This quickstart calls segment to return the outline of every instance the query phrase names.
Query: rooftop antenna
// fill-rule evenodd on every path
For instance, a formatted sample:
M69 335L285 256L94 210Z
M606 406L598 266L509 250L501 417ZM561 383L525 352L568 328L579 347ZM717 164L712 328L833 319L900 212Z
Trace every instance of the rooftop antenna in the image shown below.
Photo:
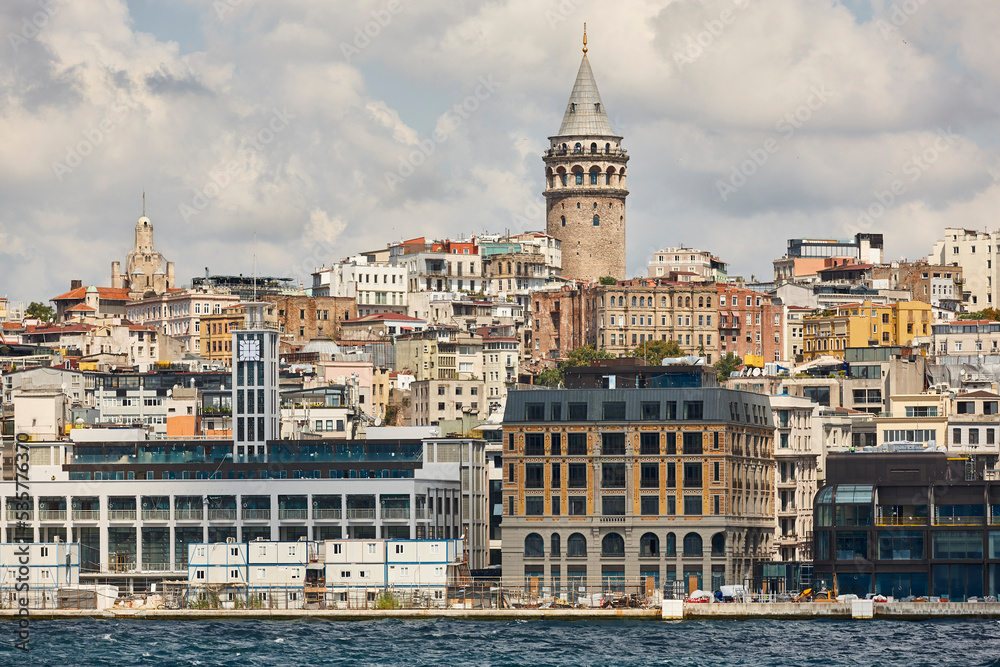
M256 233L254 229L253 234L253 274L254 272L253 281L253 301L256 302L257 300L257 263L256 240Z
M142 217L146 217L145 200L145 193L143 189L142 196Z

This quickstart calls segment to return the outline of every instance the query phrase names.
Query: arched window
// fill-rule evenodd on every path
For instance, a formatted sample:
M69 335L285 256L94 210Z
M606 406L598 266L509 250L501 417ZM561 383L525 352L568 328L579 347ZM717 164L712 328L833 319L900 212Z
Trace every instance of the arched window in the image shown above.
M551 535L550 546L550 556L560 556L561 550L561 539L559 533L554 533Z
M632 307L636 307L637 303L637 300L635 296L634 295L631 299L631 305Z
M593 185L597 185L598 183L598 172L595 171L590 173L590 184Z
M690 308L691 306L691 301L690 297L685 297L685 306L686 308Z
M586 539L581 533L572 533L567 540L567 556L572 557L585 557L587 554Z
M676 538L674 532L669 532L666 536L666 555L671 557L676 556Z
M698 306L701 307L699 308L704 307L704 301L703 297L699 297L699 299Z
M661 298L660 305L661 309L667 307L667 300L665 296Z
M582 153L582 147L581 143L577 142L574 147L574 153Z
M619 296L618 299L618 305L619 307L623 307L624 305L624 300L622 296Z
M655 557L659 556L659 538L653 533L645 533L640 540L640 557Z
M624 541L621 535L617 533L610 533L602 539L602 556L624 556L625 552Z
M593 218L593 225L595 226L599 226L600 222L600 220L599 215L594 215Z
M611 174L606 172L605 177L605 183L606 187L611 185Z
M565 227L566 225L566 220L565 216L561 216L561 226Z
M710 307L709 308L712 306L712 298L710 297L706 297L706 307Z
M685 557L694 556L703 556L703 548L702 539L699 534L692 532L685 535L683 543L683 554Z
M576 185L583 185L583 173L584 172L580 171L575 173L575 181Z
M639 305L640 307L644 307L645 305L645 297L640 297L639 300Z
M712 556L725 556L725 534L720 532L713 535L711 545Z
M593 155L597 153L597 146L596 142L591 144L590 151Z
M524 556L535 558L544 556L544 545L542 537L537 533L532 533L525 537L524 546Z
M605 149L605 153L610 153L610 143L606 143Z

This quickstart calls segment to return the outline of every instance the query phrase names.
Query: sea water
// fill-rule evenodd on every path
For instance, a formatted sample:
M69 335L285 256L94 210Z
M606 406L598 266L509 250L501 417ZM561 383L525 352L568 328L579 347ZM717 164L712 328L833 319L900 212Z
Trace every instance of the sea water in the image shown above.
M238 667L318 665L528 665L534 667L569 667L574 665L769 666L807 665L1000 666L1000 622L993 620L920 621L699 621L671 622L657 620L573 621L469 621L446 619L359 621L354 622L229 620L201 621L86 620L31 622L30 653L15 649L15 623L0 623L0 666L35 665L67 666L72 665L230 665Z

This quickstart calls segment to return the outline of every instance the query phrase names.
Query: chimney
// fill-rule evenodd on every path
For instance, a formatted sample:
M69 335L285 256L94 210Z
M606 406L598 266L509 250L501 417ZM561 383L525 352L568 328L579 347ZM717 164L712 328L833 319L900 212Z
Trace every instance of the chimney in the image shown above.
M71 291L82 287L82 280L78 279L75 279L71 280Z

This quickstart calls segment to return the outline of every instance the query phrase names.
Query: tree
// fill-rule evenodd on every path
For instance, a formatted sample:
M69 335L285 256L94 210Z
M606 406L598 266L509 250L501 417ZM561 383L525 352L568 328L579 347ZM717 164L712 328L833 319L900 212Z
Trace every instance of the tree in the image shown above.
M563 381L562 373L558 369L552 368L543 371L536 376L534 382L535 385L552 387L558 387Z
M588 366L595 361L615 358L613 355L603 350L598 350L592 345L587 345L572 350L565 361L559 363L557 369L547 369L538 374L535 379L536 385L557 387L564 382L564 372L567 368L583 366Z
M25 317L38 319L44 322L48 322L52 320L54 316L54 310L50 307L38 302L31 302L25 311Z
M684 352L675 340L663 341L654 340L642 344L629 352L630 356L644 359L649 365L661 365L663 358L684 356Z
M718 373L720 381L724 382L729 378L730 373L738 369L742 366L742 359L734 353L730 352L718 360L714 365Z
M964 314L960 315L960 319L967 320L983 320L1000 321L1000 310L990 307L979 311Z
M602 285L617 285L617 279L611 276L603 276L599 278L599 283Z

